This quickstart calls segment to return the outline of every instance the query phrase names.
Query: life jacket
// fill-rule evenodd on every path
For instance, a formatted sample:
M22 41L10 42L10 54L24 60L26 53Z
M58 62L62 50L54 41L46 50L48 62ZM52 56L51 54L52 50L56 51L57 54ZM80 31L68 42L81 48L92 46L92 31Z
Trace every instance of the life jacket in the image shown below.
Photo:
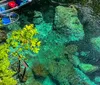
M8 3L8 7L13 8L19 5L14 1L9 1Z

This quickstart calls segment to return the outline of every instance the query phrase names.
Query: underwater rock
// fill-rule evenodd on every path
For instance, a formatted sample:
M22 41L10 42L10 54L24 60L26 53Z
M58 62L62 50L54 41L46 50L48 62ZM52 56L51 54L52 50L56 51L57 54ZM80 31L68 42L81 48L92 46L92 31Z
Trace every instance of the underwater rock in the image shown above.
M0 30L0 42L7 40L5 39L7 38L6 33L4 30Z
M80 60L79 59L77 55L76 57L76 54L78 50L78 46L73 44L71 45L67 45L69 46L65 47L64 52L65 56L73 65L78 66L80 64Z
M9 24L7 27L8 30L17 30L22 28L20 26L19 23L11 23L13 24Z
M35 25L39 25L40 24L44 21L43 18L42 13L39 11L34 11L34 15L33 22Z
M96 84L92 81L90 80L88 76L83 73L82 71L77 68L74 68L75 72L76 70L76 74L81 80L82 78L83 84L78 84L81 85L98 85Z
M60 85L97 85L89 79L83 72L78 69L77 71L74 66L66 59L63 59L65 60L61 60L60 62L53 62L55 61L48 62L47 67L48 65L47 69L48 67L48 70L53 77L57 80L60 82L58 83L64 83ZM79 74L77 73L80 72ZM68 84L69 83L71 84Z
M67 41L77 41L82 40L84 36L84 32L83 27L78 18L77 11L75 7L74 6L66 7L61 6L57 6L55 10L55 21L54 19L55 30L62 35L67 36L65 37L69 40Z
M86 32L84 33L88 36L85 36L88 38L93 36L97 36L100 35L100 27L99 29L100 25L99 22L100 24L100 17L94 13L94 11L92 7L90 6L86 6L78 5L78 9L79 13L78 12L80 19L80 20L83 25ZM95 0L94 0L94 4L95 4ZM97 3L97 2L96 1L96 3Z
M55 14L55 7L51 5L51 6L48 7L42 12L44 21L47 23L53 23Z
M27 24L29 24L31 23L27 20L29 19L28 16L27 16L24 14L20 15L20 19L19 17L21 24L21 26L23 26Z
M81 51L80 54L80 56L84 57L88 57L90 52L88 51Z
M48 66L47 69L53 77L53 78L55 78L57 81L59 81L59 82L61 85L68 85L69 84L69 82L65 76L65 75L68 75L66 74L67 72L65 71L66 70L59 66L57 62L54 61L48 62L47 66ZM64 71L60 71L60 70L64 70ZM59 67L61 68L59 69ZM73 67L71 66L71 67ZM68 63L69 64L69 63ZM69 68L68 68L69 69ZM66 72L66 73L65 73ZM59 74L58 74L59 73Z
M36 64L35 66L34 64L32 71L33 69L34 75L35 75L39 77L40 76L41 77L45 77L49 74L48 73L42 64Z
M77 52L78 48L79 47L73 44L71 45L67 45L69 46L65 47L64 51L66 51L63 53L67 54L69 54L73 55Z
M95 82L100 83L100 76L96 76L94 80Z
M39 11L35 11L34 14L33 22L35 25L35 26L37 29L39 33L39 37L42 39L46 37L47 37L49 32L52 31L52 23L46 23L43 19L42 13Z
M43 84L38 81L34 79L36 78L33 77L32 77L28 78L28 79L25 83L25 85L41 85ZM21 83L21 85L22 85L22 84Z
M90 42L91 42L93 47L96 51L100 52L100 37L93 37L95 38L91 38Z
M39 33L39 37L42 39L46 37L47 37L47 36L52 29L52 24L50 23L46 23L44 22L38 25L35 25Z
M82 64L79 64L80 69L84 72L86 73L90 72L94 72L98 70L100 68L98 66L94 66L90 64L80 63Z
M61 56L62 56L63 51L64 47L63 43L62 45L62 40L59 39L59 41L57 41L57 38L60 38L58 37L53 33L51 35L50 33L47 37L46 35L46 38L43 38L43 39L40 51L39 52L37 55L39 59L39 62L44 64L45 66L45 63L50 62L52 61L50 60L55 60L53 59L58 58ZM58 49L59 49L59 50L58 51Z
M68 59L73 65L77 67L81 62L78 56L72 55L68 55Z
M47 78L43 81L43 85L57 85L54 83L53 82L49 77L45 77Z
M39 37L43 39L45 36L46 38L48 34L52 29L52 24L50 23L46 23L43 19L42 13L39 11L35 11L34 14L33 22L35 25L39 33Z

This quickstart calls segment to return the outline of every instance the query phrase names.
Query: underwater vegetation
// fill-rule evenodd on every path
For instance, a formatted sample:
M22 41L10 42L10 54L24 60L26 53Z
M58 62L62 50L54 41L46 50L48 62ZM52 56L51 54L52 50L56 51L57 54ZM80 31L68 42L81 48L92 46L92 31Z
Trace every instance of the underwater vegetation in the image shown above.
M2 26L2 21L0 18L0 85L100 85L100 31L100 22L99 9L100 3L99 5L99 0L46 0L33 0L31 4L25 6L16 11L19 15L19 20L6 26Z
M9 83L9 85L16 85L17 83L17 81L11 77L13 76L15 72L13 71L9 68L10 66L10 62L8 58L8 53L9 51L8 46L5 42L5 44L0 45L0 54L1 52L0 59L0 85L8 85L8 81Z
M14 31L11 33L9 35L5 43L0 46L1 48L1 52L0 50L1 55L0 59L1 63L0 62L1 68L0 81L1 85L14 85L18 82L16 81L11 77L16 73L18 73L18 76L19 74L22 78L21 79L23 82L24 73L23 75L21 74L20 73L20 63L22 59L25 63L24 59L25 61L24 57L25 59L25 51L30 50L35 53L38 53L39 49L39 47L41 43L38 39L39 38L34 38L34 36L38 33L36 29L35 29L33 24L29 24L31 25L26 25L22 30ZM8 57L17 57L19 61L18 60L19 64L19 68L16 70L19 70L15 72L11 71L9 67L10 67L10 62ZM25 68L26 70L27 64L23 65L26 66ZM25 69L24 72L25 74ZM9 84L7 83L10 82Z

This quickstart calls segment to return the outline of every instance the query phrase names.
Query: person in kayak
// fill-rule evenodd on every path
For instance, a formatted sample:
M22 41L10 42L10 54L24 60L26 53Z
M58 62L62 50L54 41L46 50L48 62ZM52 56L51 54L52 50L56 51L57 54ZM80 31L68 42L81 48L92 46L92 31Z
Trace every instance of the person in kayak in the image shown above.
M31 2L33 0L7 0L7 2L0 3L0 18L2 19L3 25L7 25L15 22L19 19L19 15L17 13L13 12L14 10L18 9L23 6Z

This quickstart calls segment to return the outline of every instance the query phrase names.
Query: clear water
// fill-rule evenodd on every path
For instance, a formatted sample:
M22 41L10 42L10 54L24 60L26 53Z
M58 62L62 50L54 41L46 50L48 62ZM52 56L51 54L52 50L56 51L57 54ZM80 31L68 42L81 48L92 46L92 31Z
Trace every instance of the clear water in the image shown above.
M0 85L100 85L100 56L99 58L100 52L100 1L98 0L79 0L81 1L73 0L33 0L31 3L27 4L16 10L12 11L17 14L17 17L11 18L15 21L7 25L2 25L2 20L0 20L0 27L1 25L0 34L0 40L1 44L0 49L1 53L0 58ZM8 70L8 69L14 71L13 76ZM38 33L34 34L36 31L36 29ZM9 50L9 52L7 51L5 50ZM34 39L39 39L37 40Z

